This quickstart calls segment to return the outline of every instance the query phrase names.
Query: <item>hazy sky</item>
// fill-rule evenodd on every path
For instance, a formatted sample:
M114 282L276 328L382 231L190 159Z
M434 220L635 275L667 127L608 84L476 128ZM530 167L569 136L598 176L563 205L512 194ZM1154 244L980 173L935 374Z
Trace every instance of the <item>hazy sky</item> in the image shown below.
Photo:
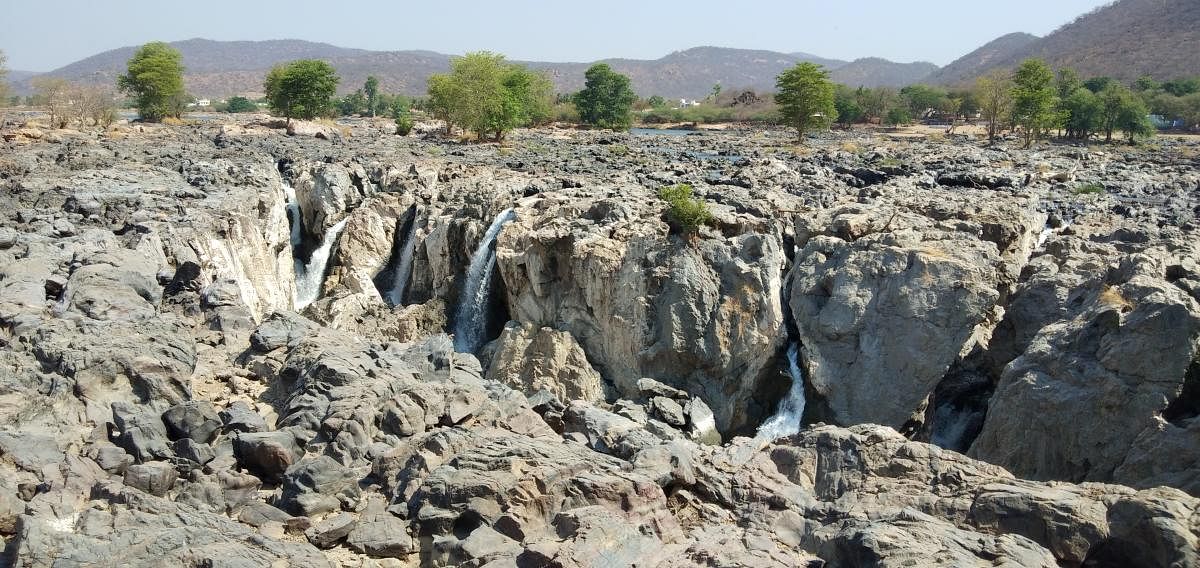
M504 53L511 59L558 61L589 61L609 57L654 59L674 51L702 45L804 52L839 59L878 56L902 62L924 60L943 65L1001 35L1017 30L1042 35L1109 0L737 0L673 2L660 0L591 0L586 2L519 0L443 0L354 2L333 0L199 0L192 2L165 0L0 0L0 49L9 55L9 68L45 72L104 50L156 40L174 41L198 37L222 40L301 39L374 50L425 49L454 54L483 49Z

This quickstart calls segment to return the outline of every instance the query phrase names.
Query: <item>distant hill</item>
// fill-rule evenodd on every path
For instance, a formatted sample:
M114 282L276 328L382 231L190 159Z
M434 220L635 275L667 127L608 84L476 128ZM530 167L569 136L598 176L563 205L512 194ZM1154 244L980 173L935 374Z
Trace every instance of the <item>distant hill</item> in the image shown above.
M1009 65L1014 61L1018 61L1022 51L1041 38L1025 33L1012 33L996 39L990 42L929 75L926 80L930 83L953 85L968 82L984 74L998 65L1002 66Z
M1011 68L1030 57L1042 58L1055 68L1066 66L1073 68L1082 76L1109 76L1128 82L1146 74L1160 80L1200 75L1200 0L1120 0L1081 16L1043 38L1030 41L1026 38L1006 36L953 63L930 79L946 84L962 83L996 68ZM997 43L990 55L983 50Z
M369 51L298 40L246 41L231 42L195 39L171 43L182 52L187 90L198 97L221 98L236 94L259 94L265 72L276 64L300 58L322 59L332 64L341 76L340 92L350 92L362 85L369 74L378 76L383 90L416 95L423 93L428 75L448 70L451 56L427 51ZM903 86L928 74L925 63L899 64L875 58L851 63L804 54L714 47L701 47L675 52L657 60L605 59L616 71L629 75L636 91L642 96L659 95L670 98L704 98L716 83L726 88L750 88L762 91L773 90L776 75L800 61L813 61L834 70L834 78L844 68L855 84ZM46 74L76 81L113 85L137 47L127 47L96 54ZM547 71L561 93L575 91L583 86L584 72L591 63L523 62L531 67ZM30 92L28 77L12 81L18 92Z
M898 63L879 58L872 58L859 59L834 69L831 74L831 78L836 82L855 87L862 86L874 88L882 86L901 87L925 81L928 76L939 69L935 64L927 62Z

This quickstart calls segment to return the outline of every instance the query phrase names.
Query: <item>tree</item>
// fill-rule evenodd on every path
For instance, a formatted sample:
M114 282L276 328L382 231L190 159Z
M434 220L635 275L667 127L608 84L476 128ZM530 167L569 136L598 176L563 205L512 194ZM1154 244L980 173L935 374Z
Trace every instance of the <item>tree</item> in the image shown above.
M391 101L390 108L391 115L396 126L396 135L407 136L415 126L410 114L410 103L404 96L397 96Z
M898 126L910 123L912 119L908 109L898 106L889 110L886 116L886 124L893 126Z
M628 128L632 123L631 109L636 97L631 87L629 77L612 70L609 65L601 63L591 66L585 73L585 88L574 95L574 102L583 122L594 126L616 130Z
M837 112L838 118L842 124L849 125L860 121L864 116L864 111L855 92L848 87L841 85L837 85L835 93L835 108Z
M71 117L71 110L70 106L71 98L71 84L64 79L49 77L37 77L31 82L36 92L35 99L36 104L44 109L48 115L51 128L65 128Z
M433 113L446 121L448 134L455 124L475 133L481 138L489 136L498 141L511 129L549 119L551 113L552 85L544 75L533 72L522 66L507 63L503 55L486 52L475 52L452 60L450 74L435 74L429 78L429 104Z
M1200 77L1177 79L1165 82L1162 85L1163 90L1177 97L1184 97L1188 95L1200 92Z
M348 116L365 113L368 106L368 100L361 89L342 98L337 104L339 114L343 116Z
M162 42L151 42L142 46L128 62L127 73L118 77L118 86L120 90L133 96L141 119L150 122L158 122L167 117L178 117L182 114L186 101L182 75L184 70L179 51Z
M777 91L775 100L785 121L797 129L798 140L803 141L805 133L813 129L826 128L837 118L835 103L835 86L829 79L829 74L822 66L807 62L803 62L781 73L776 80Z
M1131 94L1125 100L1118 114L1117 121L1118 128L1125 132L1127 141L1133 143L1137 137L1149 137L1154 135L1155 129L1149 118L1149 112L1141 98Z
M1113 82L1108 84L1098 96L1099 122L1105 133L1106 142L1112 142L1112 135L1115 130L1123 130L1126 134L1127 138L1131 143L1137 136L1147 136L1153 133L1153 126L1148 119L1149 111L1142 99L1117 82Z
M1024 147L1029 148L1035 139L1044 136L1045 132L1057 125L1061 119L1057 107L1057 99L1054 84L1054 73L1043 61L1036 59L1027 59L1015 72L1013 78L1013 121L1023 129L1025 141Z
M264 82L264 89L269 106L273 113L284 116L289 124L292 118L308 119L328 115L333 107L332 98L335 93L339 79L333 67L324 61L314 60L297 60L285 65L276 66L268 74Z
M1096 94L1098 94L1115 81L1110 77L1102 76L1100 77L1093 77L1088 79L1083 82L1083 86Z
M107 127L116 121L116 109L112 92L105 88L93 85L69 85L67 93L74 119L81 127L89 125Z
M900 92L901 96L908 102L909 108L913 115L922 115L927 111L933 109L940 109L947 97L946 92L938 88L920 84L905 86Z
M376 112L378 101L378 92L379 84L378 79L372 75L367 78L363 89L366 96L366 105L372 117L376 116Z
M427 105L430 112L435 118L443 120L446 125L446 135L452 135L454 123L454 104L458 97L456 93L456 85L448 74L434 74L428 78L428 100Z
M665 99L661 96L657 95L653 95L647 99L647 104L650 108L654 108L656 109L665 107L666 103Z
M253 112L258 110L257 105L246 97L234 96L227 101L227 112L234 113L238 113Z
M1060 107L1064 114L1064 126L1066 130L1066 137L1081 140L1087 140L1096 129L1099 124L1101 111L1099 98L1086 88L1080 86L1061 101Z
M1002 126L1010 120L1013 103L1012 95L1013 91L1011 79L1004 72L994 72L979 78L976 82L975 89L980 107L981 116L988 124L988 135L989 141L995 141Z

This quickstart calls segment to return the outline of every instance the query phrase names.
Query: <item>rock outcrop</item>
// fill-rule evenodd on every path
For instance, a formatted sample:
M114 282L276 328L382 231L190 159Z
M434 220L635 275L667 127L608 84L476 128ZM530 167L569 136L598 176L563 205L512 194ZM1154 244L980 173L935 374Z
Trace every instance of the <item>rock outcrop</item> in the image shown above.
M890 142L842 132L802 154L782 150L790 132L707 133L653 141L607 132L521 131L503 148L386 135L367 120L341 131L285 133L258 125L121 126L105 133L0 127L0 433L0 565L415 566L1195 566L1199 559L1200 259L1196 245L1200 176L1174 140L1158 152L1103 155L1063 146L1032 152L958 142ZM498 214L512 210L495 243L496 270L483 289L479 353L456 353L453 333L468 266ZM656 191L688 182L714 215L694 237L675 233ZM807 403L806 419L778 439L744 437L771 415L783 394ZM302 267L317 298L295 314L296 262L324 242L329 261L319 274ZM1076 195L1072 180L1104 182L1106 195ZM799 345L791 374L787 345Z

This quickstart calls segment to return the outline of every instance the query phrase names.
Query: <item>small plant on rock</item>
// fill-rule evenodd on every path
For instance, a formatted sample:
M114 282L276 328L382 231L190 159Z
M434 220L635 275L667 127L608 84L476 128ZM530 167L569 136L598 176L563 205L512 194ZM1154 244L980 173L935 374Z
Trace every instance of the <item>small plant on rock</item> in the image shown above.
M677 225L685 236L693 238L697 235L701 226L711 223L713 219L712 214L704 201L693 197L693 188L687 184L678 184L660 189L659 197L668 203L667 213L672 224Z
M1073 191L1074 194L1079 195L1086 195L1101 194L1105 192L1105 188L1102 184L1094 182L1089 182L1077 186Z

